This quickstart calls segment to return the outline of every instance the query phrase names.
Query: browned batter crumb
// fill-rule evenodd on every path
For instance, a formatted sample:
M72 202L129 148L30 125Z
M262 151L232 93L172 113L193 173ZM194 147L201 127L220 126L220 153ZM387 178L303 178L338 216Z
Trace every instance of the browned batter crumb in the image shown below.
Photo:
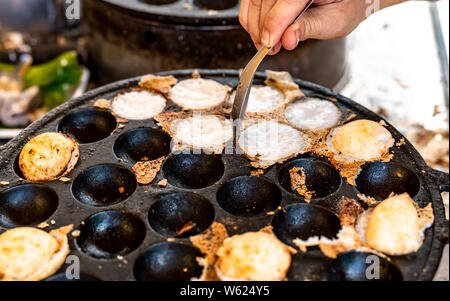
M142 157L140 161L148 161L149 159L149 158L145 156L146 157Z
M291 188L292 190L296 190L299 186L305 185L306 181L306 176L304 168L295 167L289 170L289 171L291 183Z
M197 79L197 78L201 78L201 76L197 69L195 69L192 75L192 78Z
M402 138L395 144L398 148L399 147L405 144L405 140L406 139Z
M415 205L417 212L421 228L425 228L432 224L434 221L434 215L432 205L432 203L429 203L426 207L422 208L421 208L414 202L413 204Z
M125 188L123 187L119 187L118 190L120 194L123 194L125 192Z
M305 202L310 203L311 199L314 195L316 191L310 191L307 187L305 183L306 183L306 176L304 168L294 167L289 171L291 182L291 189L296 191L299 195L304 197L305 198Z
M172 123L176 120L181 119L185 119L193 116L193 112L165 112L167 113L162 113L154 117L155 121L157 121L158 125L166 132L167 132L172 138L175 134L172 129Z
M162 187L166 187L168 183L168 180L166 179L162 179L162 180L158 182L158 186Z
M177 230L176 236L180 236L185 233L190 231L191 230L196 227L196 223L195 223L191 221L187 222L178 232Z
M161 158L151 161L142 162L142 161L136 163L132 168L136 176L137 182L144 185L150 184L156 177L157 173L158 173L165 158L166 157L161 157Z
M111 108L111 101L106 99L99 99L97 100L96 100L93 106L97 108L105 109L110 110Z
M176 240L173 238L167 238L167 241L169 242L173 242Z
M346 118L343 123L346 123L355 119L357 116L356 114L352 114Z
M168 94L170 91L172 86L176 84L178 82L176 78L172 76L167 76L165 77L152 75L142 76L140 83L139 81L139 86L143 88L158 92L164 94Z
M262 169L257 169L252 171L251 172L251 176L259 176L264 174L264 170Z
M348 199L343 197L339 202L338 205L339 214L341 225L346 226L352 226L356 225L357 219L361 210L361 205L356 201L352 199Z
M361 194L357 194L358 198L364 202L370 207L373 207L375 206L380 202L375 199L376 198L365 196L367 195Z
M81 232L80 230L75 230L71 232L72 236L76 238L80 236Z
M314 196L315 192L316 191L309 191L306 185L302 185L296 189L296 191L299 195L304 197L306 199L304 199L306 203L310 203L311 202L311 198Z
M58 181L64 182L62 183L67 183L71 181L71 179L67 177L62 177L58 179L60 180Z
M49 224L47 222L44 222L40 223L37 227L41 229L43 229L49 227Z
M121 124L126 123L130 122L126 119L116 116L116 121L119 123L123 123Z
M198 258L199 263L204 266L203 272L199 280L207 281L211 281L220 280L216 274L214 266L217 258L215 254L222 244L224 240L229 237L226 229L224 225L214 221L210 228L204 232L198 235L190 237L192 244L199 249L207 257L203 258Z
M8 181L0 181L0 188L2 186L6 186L10 184Z

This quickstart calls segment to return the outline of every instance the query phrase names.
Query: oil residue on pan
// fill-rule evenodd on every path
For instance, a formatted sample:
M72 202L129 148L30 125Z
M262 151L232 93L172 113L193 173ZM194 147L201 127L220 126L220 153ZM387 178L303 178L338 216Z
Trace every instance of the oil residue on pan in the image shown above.
M365 250L354 250L343 253L333 259L327 257L316 247L303 252L291 241L297 238L303 240L318 236L333 240L341 230L339 201L343 198L358 200L362 208L368 208L362 195L373 198L373 202L387 198L391 192L399 193L407 192L420 208L432 203L435 220L433 226L426 231L423 245L414 256L400 256L380 257L380 280L431 280L439 262L446 232L444 210L439 193L448 185L448 175L430 169L417 152L398 131L388 124L384 124L396 141L406 141L392 146L392 160L370 162L362 165L353 185L349 184L335 163L328 159L308 151L263 170L255 169L245 155L227 154L200 154L170 153L170 135L158 126L154 119L129 121L119 118L106 109L93 108L98 99L112 99L119 93L138 86L139 77L112 84L90 92L61 106L30 126L11 142L0 149L0 234L12 228L39 225L48 230L73 223L76 231L69 235L71 254L78 256L81 262L82 280L187 280L200 277L203 269L200 259L204 250L190 242L193 236L210 232L218 222L225 226L229 236L256 231L271 231L283 242L297 250L286 276L288 280L364 280L367 256L377 255ZM63 178L45 183L31 183L25 180L18 164L20 152L29 137L58 130L77 140L80 150L79 161L73 170ZM384 123L380 117L350 100L312 83L296 80L305 96L333 101L343 113L343 119L366 119ZM151 185L138 185L132 167L139 162L152 162L161 158L165 159ZM209 71L199 70L201 76L234 87L238 81L238 71L224 70ZM302 194L291 182L291 171L295 167L302 175L299 179L309 194ZM160 74L175 76L179 81L192 77L193 69ZM64 280L64 266L48 281ZM169 101L165 112L179 112L181 108ZM266 77L262 72L255 77L255 84L263 84Z

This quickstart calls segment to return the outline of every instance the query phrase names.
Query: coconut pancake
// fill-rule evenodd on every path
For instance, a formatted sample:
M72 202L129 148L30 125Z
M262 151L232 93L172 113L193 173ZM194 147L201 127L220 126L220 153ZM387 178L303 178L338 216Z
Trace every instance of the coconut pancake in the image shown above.
M417 207L414 202L408 194L405 193L400 195L394 195L379 203L376 207L365 212L359 217L358 222L357 229L360 236L369 247L389 255L403 255L415 252L421 247L424 237L423 231L432 224L433 220L429 214L423 223L423 215L419 214Z
M226 239L223 244L217 252L216 272L220 279L226 281L237 281L241 280L256 281L280 281L284 279L291 264L291 256L289 248L277 239L274 234L261 231L259 232L250 232L240 235L236 235Z
M48 233L42 230L27 227L17 228L7 231L0 236L0 281L38 281L47 278L56 272L62 265L66 257L70 253L67 235L72 229L72 224Z
M229 95L231 88L213 80L200 78L192 78L180 82L173 87L172 88L169 93L169 98L175 103L186 110L209 110L221 105L225 102Z
M342 126L333 130L329 138L328 145L332 151L340 155L348 157L350 162L351 160L360 161L372 161L380 159L384 156L389 153L389 149L394 145L395 141L391 134L384 126L377 122L369 120L356 120Z
M161 113L166 106L167 101L166 101L165 97L158 93L141 89L143 90L135 90L117 95L112 101L111 108L115 115L128 120L142 120L149 119Z
M72 170L78 161L79 155L79 147L77 142L71 138L61 133L52 133L48 132L40 135L32 139L23 147L19 157L19 166L25 178L26 179L32 181L50 181L54 180L60 176L64 176Z
M288 105L284 114L287 121L293 126L299 129L312 130L316 130L329 129L334 127L341 121L342 113L336 105L330 101L312 98L304 98Z
M250 91L247 110L248 113L261 113L270 112L274 110L283 105L285 98L283 93L278 89L268 86L257 85L253 85ZM234 102L236 92L234 91L229 98L226 105L231 107Z
M308 145L307 140L303 134L290 126L273 121L261 121L250 126L240 133L238 142L239 146L244 152L246 156L255 161L253 165L255 167L259 167L266 168L276 163L280 163L300 153L304 153Z
M173 139L172 148L173 151L196 149L206 150L215 153L221 153L229 140L233 139L233 129L231 121L222 116L197 112L191 113L179 112L181 113L172 113L162 114L154 118L163 129L171 135Z

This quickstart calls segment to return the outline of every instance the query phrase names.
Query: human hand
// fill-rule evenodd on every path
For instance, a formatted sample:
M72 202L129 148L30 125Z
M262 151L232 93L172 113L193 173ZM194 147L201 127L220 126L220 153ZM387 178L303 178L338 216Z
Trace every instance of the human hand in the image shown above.
M249 33L255 45L258 49L264 46L269 47L273 47L271 54L275 54L283 47L288 50L292 50L296 48L300 42L309 39L319 39L326 40L342 38L350 33L363 21L372 13L379 9L401 2L406 0L316 0L313 7L306 11L302 18L297 23L291 24L308 2L308 0L242 0L239 19L242 25Z

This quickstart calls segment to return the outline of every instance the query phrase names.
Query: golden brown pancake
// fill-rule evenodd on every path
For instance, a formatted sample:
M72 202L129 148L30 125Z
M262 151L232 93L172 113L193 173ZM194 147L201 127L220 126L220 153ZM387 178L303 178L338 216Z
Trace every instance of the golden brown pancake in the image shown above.
M374 249L390 255L400 255L415 252L422 246L423 236L421 232L422 228L414 202L406 192L404 194L392 196L377 205L370 214L367 224L365 235L365 239L368 246Z
M389 148L393 146L395 141L389 131L379 123L369 120L358 120L345 124L345 125L334 130L331 135L330 148L339 154L347 157L356 161L372 161L380 159L389 152Z
M72 229L72 224L52 231L48 233L42 230L27 227L17 228L7 231L0 236L0 281L38 281L46 278L52 275L60 268L70 251L69 248L67 235Z
M218 259L216 265L216 271L220 279L223 280L274 281L279 281L284 279L291 263L291 256L289 248L277 239L274 234L261 231L259 232L250 232L240 235L236 235L226 239L217 253Z
M44 133L30 140L23 148L19 157L19 166L25 178L30 181L51 181L70 172L73 169L77 162L79 157L79 148L78 143L71 138L61 133Z

